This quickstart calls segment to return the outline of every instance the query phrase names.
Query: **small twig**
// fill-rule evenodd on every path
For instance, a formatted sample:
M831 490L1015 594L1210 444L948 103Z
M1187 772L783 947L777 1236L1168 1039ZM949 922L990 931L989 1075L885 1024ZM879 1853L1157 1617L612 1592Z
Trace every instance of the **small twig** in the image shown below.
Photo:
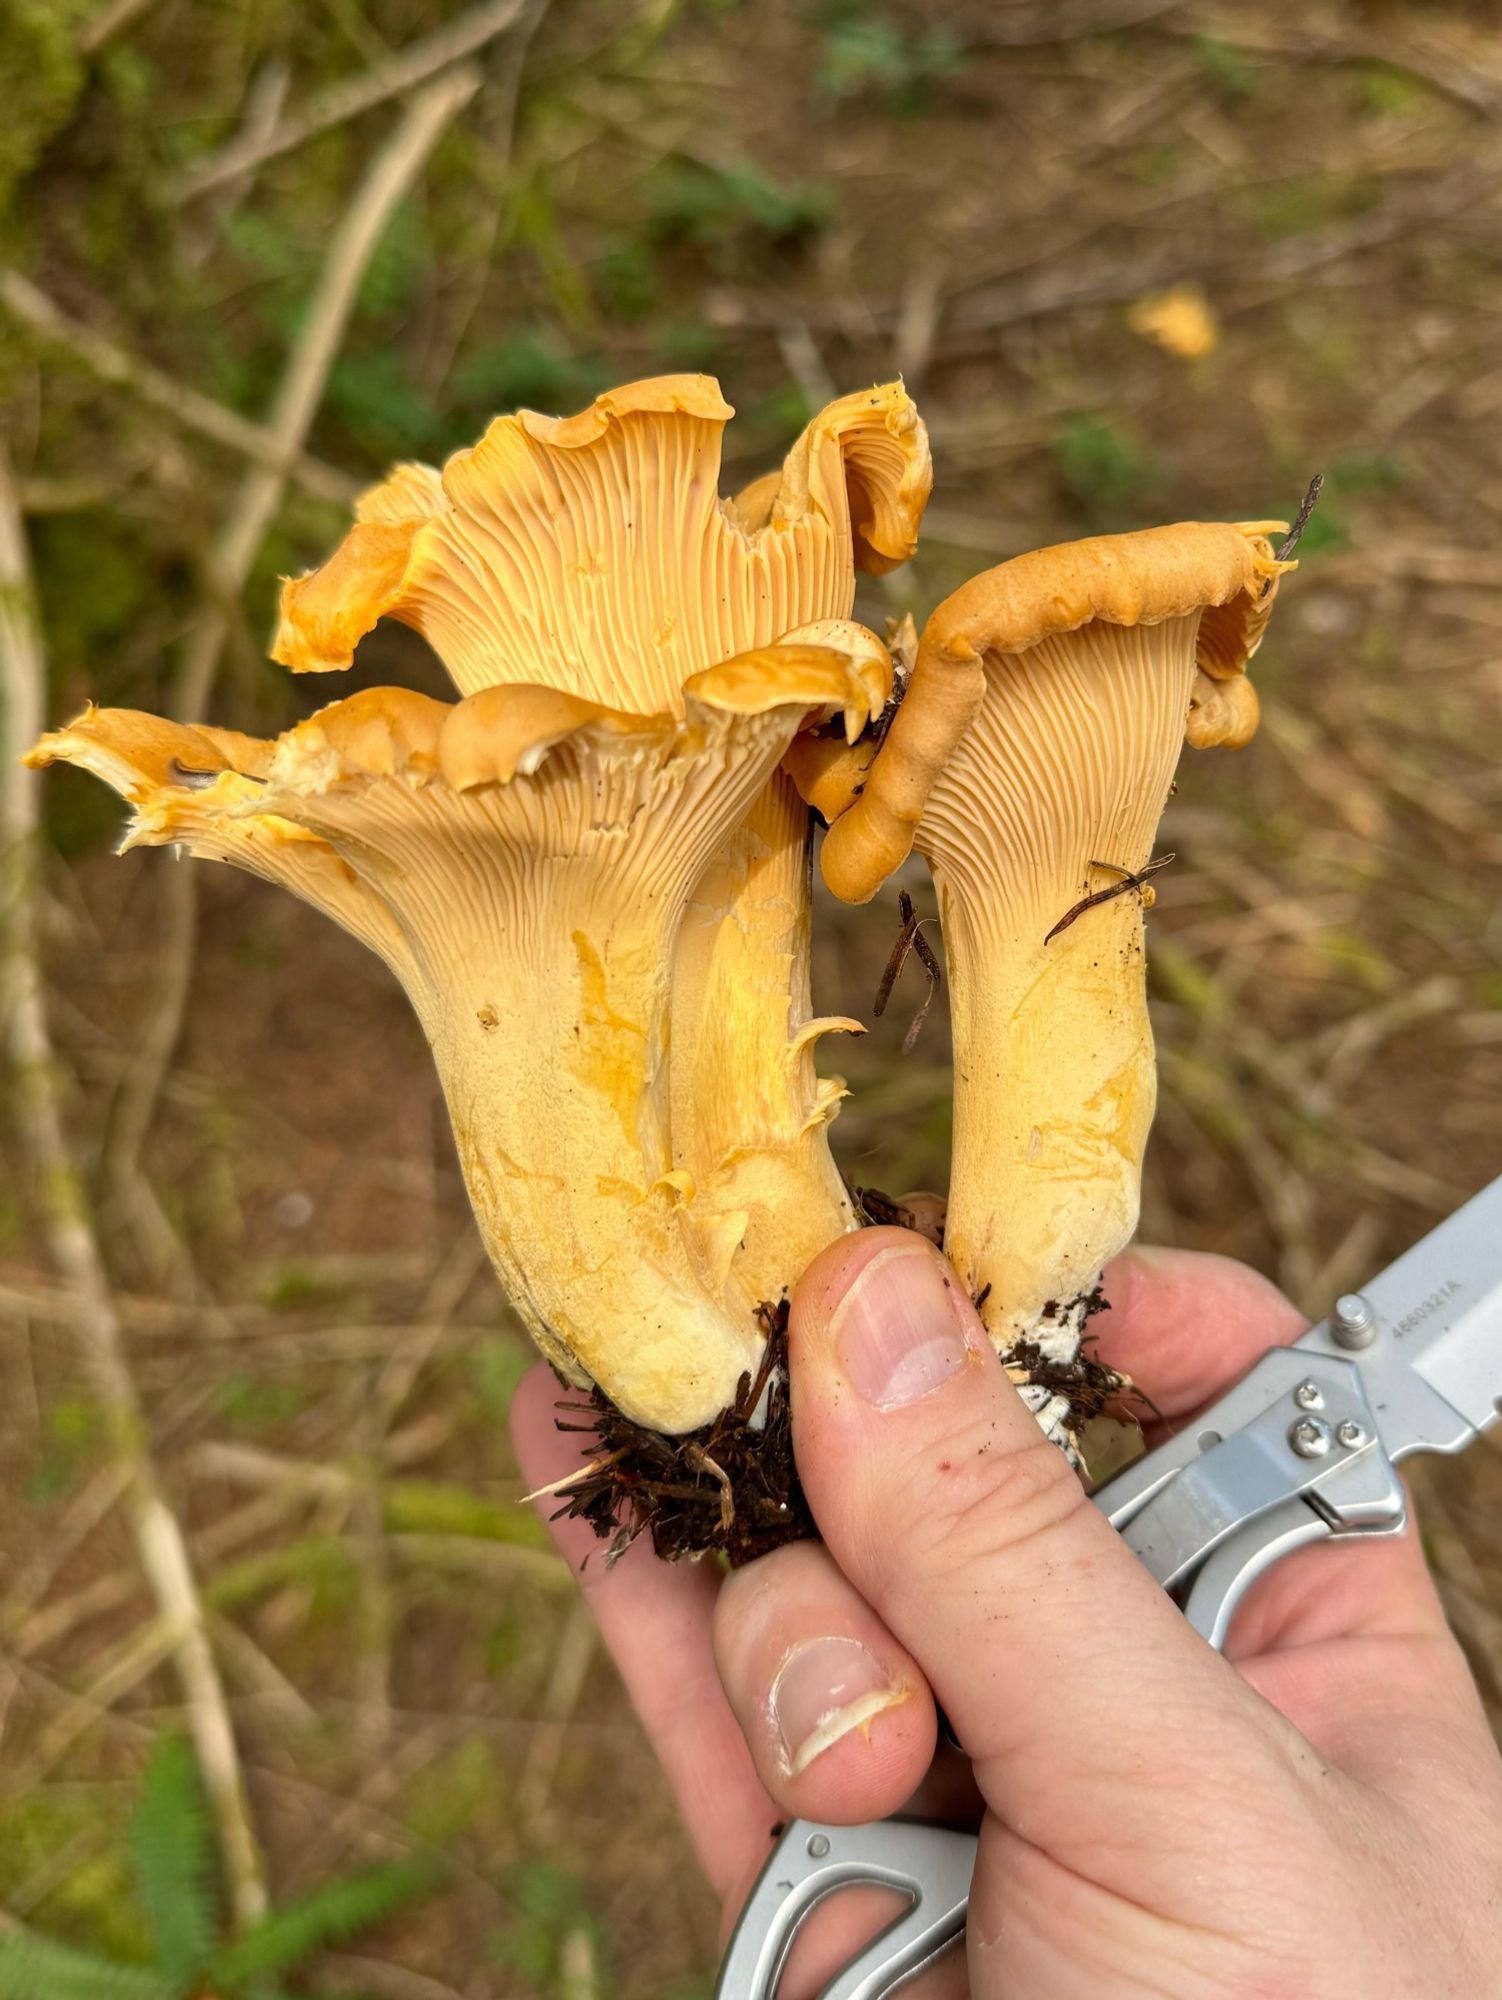
M43 1600L58 1572L122 1499L129 1477L126 1467L112 1461L102 1466L73 1498L30 1561L14 1575L4 1597L0 1599L0 1640L8 1640L21 1632L34 1609Z
M929 979L927 993L904 1038L902 1049L904 1055L911 1052L942 980L942 973L936 957L923 935L924 926L930 919L918 920L910 895L903 889L898 898L902 926L882 977L873 1005L873 1013L877 1018L883 1015L895 983L910 954L917 956Z
M344 1973L358 1980L358 1991L369 1995L372 2000L465 2000L465 1996L456 1988L442 1981L385 1960L377 1960L354 1954L337 1952L321 1954L322 1962L332 1971Z
M1055 1L1018 20L994 22L965 40L977 45L1001 48L1040 48L1105 34L1116 33L1156 21L1181 9L1185 0L1114 0L1114 4L1074 6Z
M573 1485L618 1462L627 1455L624 1447L600 1456L593 1456L569 1473L536 1488L522 1496L523 1505L567 1491Z
M33 1659L86 1624L115 1613L131 1603L139 1586L132 1572L111 1569L68 1597L36 1611L15 1634L12 1650L19 1661ZM297 1496L282 1489L262 1495L223 1517L195 1539L194 1551L199 1567L207 1572L216 1559L232 1554L249 1545L261 1543L280 1526L296 1504Z
M529 0L477 110L476 124L488 196L488 215L461 268L454 271L455 293L441 329L435 327L422 359L419 382L426 392L435 392L448 382L457 355L464 346L475 316L481 306L503 232L514 227L513 205L509 198L509 183L523 93L523 82L531 48L551 0Z
M1493 72L1482 70L1474 59L1452 59L1441 47L1387 33L1370 37L1348 34L1314 37L1287 36L1274 25L1265 27L1245 18L1219 20L1212 31L1216 40L1252 56L1263 56L1296 64L1375 65L1412 76L1439 93L1493 121L1502 115L1502 80ZM1162 32L1186 40L1204 35L1203 25L1191 21L1180 25L1169 23Z
M366 1402L358 1425L361 1454L356 1476L357 1490L351 1513L350 1544L360 1576L355 1635L356 1742L364 1759L381 1758L389 1747L392 1719L392 1665L398 1617L382 1508L379 1424Z
M129 1471L126 1505L139 1559L152 1589L180 1681L207 1794L212 1803L237 1923L247 1928L266 1912L267 1899L261 1859L251 1823L230 1718L182 1529L161 1491L149 1450L147 1427L127 1361L122 1332L83 1189L66 1146L36 947L31 883L39 826L35 776L19 765L18 756L41 732L46 676L28 554L7 460L0 454L0 677L5 721L0 749L0 850L4 857L3 1013L24 1137L34 1160L50 1254L75 1294L75 1325L115 1456Z
M236 136L237 142L261 141L275 130L282 116L291 79L291 66L281 54L273 54L256 67L250 78L241 104ZM199 212L198 230L183 229L183 255L195 269L202 266L238 206L253 185L250 173L222 184L212 201L205 202Z
M230 623L223 606L239 597L280 504L286 483L283 467L301 448L319 405L366 271L390 218L448 125L479 87L477 74L465 70L442 77L413 98L395 132L374 159L332 239L321 276L279 387L266 429L276 448L276 462L250 469L234 498L210 559L210 582L220 604L211 604L186 649L173 708L180 722L201 721L208 705ZM131 1070L126 1074L113 1112L105 1162L105 1183L127 1215L135 1210L140 1157L185 1017L196 935L196 875L187 867L165 871L154 990Z
M941 982L942 975L938 961L923 935L924 923L931 920L922 920L914 928L912 944L913 950L935 987Z
M567 1742L568 1729L581 1701L590 1669L599 1650L595 1623L582 1596L577 1596L571 1601L551 1662L540 1725L531 1742L516 1793L518 1813L523 1827L532 1830L544 1813Z
M1325 477L1324 473L1316 473L1310 481L1296 516L1288 532L1275 551L1277 561L1286 561L1292 556L1312 516L1322 491ZM1271 578L1263 591L1270 586Z
M482 49L490 41L515 24L524 12L525 0L483 0L481 4L421 40L399 51L387 62L320 95L302 112L281 121L268 133L246 133L187 171L169 191L169 200L184 202L234 179L389 100L404 95Z
M35 1733L35 1745L24 1763L6 1762L4 1794L7 1798L29 1798L83 1735L102 1735L140 1747L150 1747L154 1733L134 1715L118 1714L114 1705L171 1655L170 1639L162 1640L159 1619L128 1642L131 1647L146 1645L148 1633L155 1633L157 1650L143 1662L121 1647L111 1648L89 1688L80 1694L40 1668L26 1663L6 1662L14 1684L24 1687L53 1718Z
M315 1728L320 1720L319 1712L256 1642L228 1617L213 1616L212 1630L216 1645L225 1657L227 1672L238 1677L262 1701L295 1727Z
M718 1483L720 1490L719 1510L721 1527L728 1534L734 1524L735 1508L732 1483L726 1471L699 1445L689 1445L686 1455L688 1462L701 1472L706 1472Z
M283 473L318 497L346 505L359 490L359 484L334 468L298 451L290 453L271 431L171 377L60 310L53 301L16 270L0 266L0 310L44 341L63 349L101 381L123 389L160 414L240 456Z
M910 392L918 391L931 359L942 310L944 280L949 263L930 252L915 257L899 298L893 337L893 353L897 372L902 376Z
M77 47L80 54L87 58L99 53L108 43L116 39L154 4L156 0L110 0L78 36Z
M1251 253L1243 242L1196 260L1174 246L1157 258L1122 257L1116 248L1079 256L1062 272L1055 257L1014 275L966 289L945 308L946 358L964 350L964 335L980 334L989 342L999 328L1079 309L1113 304L1191 280L1213 290L1218 280L1233 284L1244 298L1259 286L1283 287L1430 225L1440 226L1478 210L1495 196L1500 177L1496 167L1468 164L1454 171L1404 179L1402 189L1365 214L1270 243ZM895 308L873 305L872 315L879 325L895 318Z
M1109 862L1091 859L1090 867L1115 872L1122 878L1104 889L1085 896L1070 909L1047 933L1044 940L1045 946L1090 909L1110 901L1134 889L1142 892L1144 909L1151 906L1155 893L1149 885L1149 878L1170 864L1176 857L1172 852L1150 861L1139 870L1131 871Z
M471 1221L466 1220L447 1254L442 1258L407 1328L394 1340L370 1391L381 1431L390 1427L412 1391L426 1365L451 1330L452 1318L475 1279L488 1265L484 1247Z
M559 1952L559 2000L604 2000L595 1944L590 1932L583 1924L579 1924L564 1937Z
M834 400L838 392L825 360L806 321L795 315L790 315L777 322L776 338L784 363L811 411L817 410Z

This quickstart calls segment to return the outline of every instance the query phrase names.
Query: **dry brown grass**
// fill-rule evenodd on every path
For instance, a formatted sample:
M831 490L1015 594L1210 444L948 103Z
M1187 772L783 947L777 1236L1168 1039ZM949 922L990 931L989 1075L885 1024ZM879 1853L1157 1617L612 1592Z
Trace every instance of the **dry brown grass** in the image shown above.
M1278 4L1251 24L1220 6L949 6L952 48L896 0L863 43L836 9L685 6L655 32L555 0L527 56L514 164L504 166L515 66L505 41L414 213L424 248L395 305L357 325L353 374L307 443L319 464L364 477L395 444L371 351L397 352L400 385L432 410L470 409L463 370L527 327L550 329L555 383L703 362L746 414L739 475L761 469L816 399L904 365L931 425L939 480L920 559L866 598L866 615L920 609L986 562L1069 534L1183 516L1245 518L1290 511L1313 469L1330 475L1324 511L1257 665L1267 722L1250 751L1187 756L1161 845L1177 850L1150 927L1164 1090L1147 1183L1146 1234L1246 1257L1316 1314L1502 1166L1502 738L1501 371L1502 51L1480 8ZM205 869L190 1004L142 1155L148 1205L100 1212L128 1352L161 1472L193 1547L274 1887L284 1896L361 1859L440 1848L451 1870L445 1897L326 1970L318 1990L502 2000L560 1990L487 1959L541 1859L568 1873L603 1936L617 2000L707 1991L713 1921L659 1780L557 1569L523 1524L501 1419L523 1353L476 1247L422 1037L379 967L311 914L250 882ZM277 61L288 115L417 34L425 10L393 0L360 29L262 25L249 86L226 19L213 35L181 0L159 0L125 20L83 107L30 169L11 233L32 282L140 362L254 419L271 346L256 301L296 289L381 132L378 113L198 204L155 206L164 173L126 69L149 62L153 115L183 154L226 139ZM18 1920L131 1945L120 1828L146 1743L182 1718L118 1507L122 1489L68 1341L69 1308L35 1235L32 1193L18 1172L5 1186L0 1355L7 1527L0 1591L0 1904ZM53 642L55 713L92 691L157 702L238 464L199 434L22 333L0 352L0 379ZM100 852L96 804L62 780L42 920L74 1147L91 1170L144 1035L168 859ZM948 1115L943 1009L903 1059L909 974L868 1038L840 1051L854 1090L835 1132L850 1175L889 1188L943 1184ZM1422 1479L1428 1535L1456 1626L1502 1714L1501 1470L1486 1446ZM308 705L257 663L273 561L293 568L328 546L336 512L306 495L288 504L228 631L218 720L259 728ZM866 1015L896 928L895 891L867 911L822 909L821 1007ZM1190 363L1129 331L1131 301L1185 279L1202 286L1221 328L1215 351ZM429 675L415 642L382 635L362 676ZM97 235L113 146L116 222L147 245L146 269ZM771 210L822 188L824 220ZM116 592L118 616L78 610L86 592ZM562 1932L592 1936L564 1898Z

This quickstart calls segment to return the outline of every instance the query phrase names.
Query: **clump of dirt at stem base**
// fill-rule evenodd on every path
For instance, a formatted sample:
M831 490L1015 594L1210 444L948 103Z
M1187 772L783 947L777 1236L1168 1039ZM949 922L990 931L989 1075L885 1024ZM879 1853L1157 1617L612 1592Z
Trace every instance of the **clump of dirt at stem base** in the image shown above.
M757 1308L766 1338L758 1370L741 1376L735 1401L707 1425L681 1436L667 1437L629 1420L595 1388L584 1399L560 1402L559 1430L591 1434L587 1468L568 1488L557 1517L586 1519L607 1545L604 1560L611 1565L640 1535L647 1534L657 1555L666 1558L720 1551L736 1567L791 1541L818 1538L795 1465L787 1358L789 1309L786 1300Z
M621 1414L598 1389L558 1404L557 1429L590 1436L585 1469L559 1492L563 1502L553 1518L586 1519L605 1545L604 1562L610 1567L641 1535L647 1535L657 1556L667 1559L717 1552L736 1568L788 1542L821 1538L799 1481L794 1451L788 1352L789 1304L757 1308L767 1340L756 1374L742 1374L735 1401L707 1426L675 1438L650 1430ZM1131 1405L1150 1407L1131 1383L1089 1353L1089 1335L1071 1363L1049 1363L1034 1343L1022 1343L1006 1358L1027 1367L1031 1380L1069 1398L1077 1430L1107 1412L1131 1422L1139 1413ZM916 1228L934 1241L933 1223L876 1190L860 1189L856 1199L868 1219ZM1110 1308L1098 1288L1087 1300L1071 1301L1065 1312L1083 1305L1085 1319Z

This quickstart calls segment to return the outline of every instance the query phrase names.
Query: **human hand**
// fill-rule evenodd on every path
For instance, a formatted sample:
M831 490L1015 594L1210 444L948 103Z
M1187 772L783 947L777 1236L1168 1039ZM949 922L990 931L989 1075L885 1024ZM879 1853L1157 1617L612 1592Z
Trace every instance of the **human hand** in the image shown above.
M966 1949L912 1985L913 2000L1066 2000L1226 1994L1400 2000L1499 1991L1502 1768L1414 1536L1299 1551L1257 1582L1237 1612L1223 1659L1197 1638L1094 1508L1009 1385L947 1265L912 1233L875 1228L842 1240L817 1258L794 1297L791 1344L799 1469L826 1543L784 1548L720 1582L707 1566L662 1566L638 1548L610 1573L590 1563L584 1587L679 1799L705 1868L732 1920L784 1815L848 1823L889 1814L917 1794L934 1757L936 1694L971 1757L980 1840ZM1254 1274L1223 1259L1138 1250L1110 1268L1099 1354L1138 1381L1172 1427L1303 1324L1288 1303ZM832 1904L790 1973L796 1995L812 1993L877 1925L852 1894ZM553 1382L543 1374L519 1391L514 1426L526 1476L540 1482L570 1469L573 1446L552 1429ZM966 1803L940 1767L919 1797L953 1820ZM560 1542L576 1562L595 1544L580 1524L561 1524Z

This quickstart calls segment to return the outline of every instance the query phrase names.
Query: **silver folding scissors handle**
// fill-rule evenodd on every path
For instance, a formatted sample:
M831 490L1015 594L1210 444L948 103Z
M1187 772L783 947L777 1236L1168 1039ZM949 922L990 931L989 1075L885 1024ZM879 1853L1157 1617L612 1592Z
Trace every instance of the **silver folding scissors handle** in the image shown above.
M1178 1597L1192 1626L1219 1650L1237 1604L1254 1578L1295 1549L1326 1538L1398 1534L1406 1524L1406 1500L1395 1464L1413 1452L1457 1453L1497 1419L1502 1393L1502 1182L1500 1177L1367 1286L1338 1300L1332 1314L1290 1347L1273 1349L1201 1416L1097 1492L1094 1501L1155 1578ZM910 1906L825 1987L819 2000L887 2000L963 1935L976 1836L899 1820L843 1829L793 1820L781 1835L738 1924L716 1990L716 2000L774 2000L797 1932L820 1901L844 1887L867 1883L907 1894Z
M817 1904L841 1889L863 1886L893 1889L911 1899L907 1908L824 1988L819 2000L881 2000L952 1947L964 1932L976 1847L975 1836L920 1823L891 1820L855 1827L824 1826L795 1819L785 1828L736 1926L717 1989L718 2000L773 2000L798 1931Z

